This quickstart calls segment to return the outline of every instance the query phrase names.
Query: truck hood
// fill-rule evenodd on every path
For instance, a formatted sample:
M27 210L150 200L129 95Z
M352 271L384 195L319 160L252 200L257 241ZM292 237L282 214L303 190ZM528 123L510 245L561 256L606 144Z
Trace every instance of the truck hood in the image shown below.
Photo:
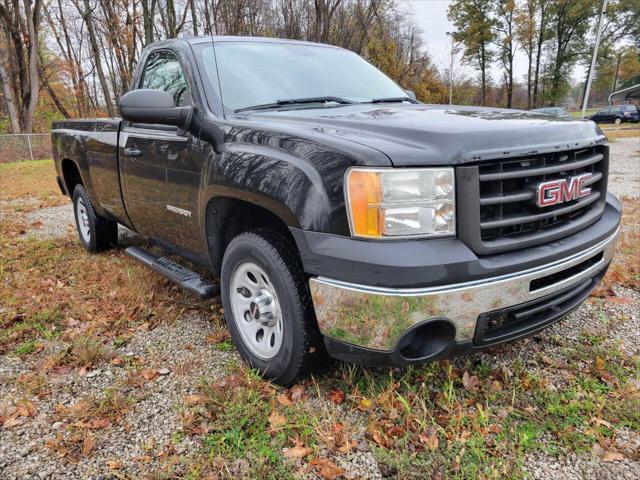
M360 104L343 106L308 109L296 109L251 113L246 116L247 120L259 121L262 125L273 122L278 131L284 129L294 134L301 129L308 133L310 129L314 135L330 135L374 148L388 156L394 166L412 166L466 163L486 159L513 157L563 149L571 149L605 143L606 139L599 128L592 121L553 117L548 115L526 111L471 107L416 104Z

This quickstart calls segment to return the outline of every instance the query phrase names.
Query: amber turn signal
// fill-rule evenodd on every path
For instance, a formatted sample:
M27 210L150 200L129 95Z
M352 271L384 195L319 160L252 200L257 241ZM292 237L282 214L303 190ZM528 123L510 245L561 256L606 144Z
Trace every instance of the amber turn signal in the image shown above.
M379 207L382 197L382 191L380 177L377 172L362 170L351 170L347 176L347 181L348 197L350 204L350 212L352 229L354 235L367 237L376 237L382 235L383 220L383 213Z

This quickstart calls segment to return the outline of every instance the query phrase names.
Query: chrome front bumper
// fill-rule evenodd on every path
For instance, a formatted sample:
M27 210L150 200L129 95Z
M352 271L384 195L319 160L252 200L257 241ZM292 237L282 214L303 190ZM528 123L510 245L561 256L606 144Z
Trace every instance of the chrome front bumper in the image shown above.
M445 318L452 322L456 329L455 343L468 342L473 340L478 318L481 314L529 302L567 289L603 270L613 258L618 234L618 230L610 237L584 251L563 260L512 274L465 283L415 289L392 289L353 284L322 277L310 278L310 288L320 332L327 337L370 350L387 351L393 350L406 331L419 324L438 318Z

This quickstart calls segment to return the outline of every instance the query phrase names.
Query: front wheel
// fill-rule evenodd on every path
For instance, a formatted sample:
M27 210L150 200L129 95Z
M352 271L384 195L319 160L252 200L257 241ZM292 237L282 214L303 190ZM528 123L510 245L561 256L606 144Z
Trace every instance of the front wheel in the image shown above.
M306 280L294 247L285 236L275 231L259 229L240 234L230 243L224 255L221 275L222 299L226 320L234 342L242 358L265 377L286 387L307 375L322 357L324 351L312 306Z
M73 194L73 200L74 214L80 242L85 249L90 252L96 252L110 248L117 244L117 223L101 216L96 213L93 207L86 191L82 185L78 184L75 188Z
M622 118L618 117L614 120L615 125L620 125L622 122Z

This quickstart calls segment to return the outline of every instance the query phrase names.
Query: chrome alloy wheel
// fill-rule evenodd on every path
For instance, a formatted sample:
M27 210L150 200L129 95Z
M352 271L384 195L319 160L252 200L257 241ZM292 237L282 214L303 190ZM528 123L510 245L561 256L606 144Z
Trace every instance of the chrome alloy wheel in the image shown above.
M89 219L86 206L82 197L79 197L76 203L76 214L78 226L80 232L84 241L88 243L91 237Z
M268 360L274 357L278 352L282 343L283 335L283 326L282 313L276 293L272 283L264 270L253 262L244 262L237 267L232 276L230 295L233 320L247 348L255 355L264 360Z

